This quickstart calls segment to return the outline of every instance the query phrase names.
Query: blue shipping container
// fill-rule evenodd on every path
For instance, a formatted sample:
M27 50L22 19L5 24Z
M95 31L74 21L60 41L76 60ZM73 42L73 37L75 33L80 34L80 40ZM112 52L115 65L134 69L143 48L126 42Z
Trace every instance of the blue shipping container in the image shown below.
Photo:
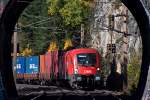
M26 57L26 73L29 74L34 74L39 73L39 56L29 56L31 57Z
M26 61L25 57L23 57L19 56L21 57L17 57L16 62L16 72L17 74L21 74L25 73L26 68L25 59Z

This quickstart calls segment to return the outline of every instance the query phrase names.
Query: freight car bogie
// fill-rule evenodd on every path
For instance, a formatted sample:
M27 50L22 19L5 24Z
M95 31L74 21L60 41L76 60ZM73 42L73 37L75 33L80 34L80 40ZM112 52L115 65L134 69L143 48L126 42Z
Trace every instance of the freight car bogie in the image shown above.
M41 80L40 83L41 87L42 86L46 85L46 81L45 80Z
M16 83L21 84L25 84L26 82L25 83L24 79L16 79Z
M23 81L27 84L34 85L39 85L39 80L37 79L26 79Z

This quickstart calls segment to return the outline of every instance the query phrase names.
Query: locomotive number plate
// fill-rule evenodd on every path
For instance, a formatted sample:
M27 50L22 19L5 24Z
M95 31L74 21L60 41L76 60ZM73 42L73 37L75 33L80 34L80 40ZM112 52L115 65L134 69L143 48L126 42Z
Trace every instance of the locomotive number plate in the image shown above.
M84 73L89 74L93 73L92 72L91 70L84 70Z

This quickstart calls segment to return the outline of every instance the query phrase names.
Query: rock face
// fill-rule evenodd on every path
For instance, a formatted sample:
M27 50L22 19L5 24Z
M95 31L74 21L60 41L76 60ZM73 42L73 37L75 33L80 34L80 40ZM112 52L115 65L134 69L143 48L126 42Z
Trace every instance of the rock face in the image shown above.
M95 0L95 6L93 9L93 18L91 19L90 30L89 34L86 34L87 37L91 39L87 40L86 38L87 42L85 42L88 47L90 47L98 49L99 51L103 51L102 54L103 57L107 57L107 64L109 65L105 66L110 69L105 73L108 74L113 71L112 70L111 61L112 63L113 59L116 59L116 64L114 68L119 74L123 75L124 79L123 80L123 85L122 89L126 91L128 87L128 79L127 75L128 61L130 64L130 58L134 56L131 54L137 54L135 55L141 56L141 50L142 44L141 40L140 33L138 26L134 18L130 12L120 1L121 0ZM111 44L110 43L116 44L116 52L115 56L109 52L107 52L107 44ZM112 84L111 80L110 83L111 84Z
M88 35L87 33L88 38L90 35L91 39L92 40L85 39L88 40L85 45L101 50L103 50L103 56L105 56L107 52L107 44L111 43L111 35L112 37L112 43L115 43L116 45L117 50L117 54L122 54L124 48L123 43L124 32L131 35L127 37L127 43L128 41L127 48L128 48L127 52L129 52L134 51L139 52L139 48L141 47L141 40L139 35L140 33L137 25L135 20L132 15L124 5L118 0L95 0L95 7L93 10L93 19L92 17L91 22L90 31ZM113 14L114 16L114 28L112 32L110 29L110 18ZM129 54L130 56L130 53Z

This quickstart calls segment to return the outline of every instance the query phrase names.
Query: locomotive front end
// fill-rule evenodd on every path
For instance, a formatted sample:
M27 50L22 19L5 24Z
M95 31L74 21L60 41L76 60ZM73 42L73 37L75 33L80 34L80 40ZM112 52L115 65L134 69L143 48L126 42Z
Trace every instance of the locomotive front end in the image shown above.
M100 83L101 79L101 76L99 72L100 72L100 56L97 50L93 49L79 49L73 52L74 56L73 59L74 57L74 63L73 61L74 65L74 73L72 79L71 77L71 82L74 82L75 85L79 87L85 88L85 87L89 88L93 88L94 89L96 84Z
M100 62L99 55L98 56L97 52L90 53L86 52L88 53L83 53L77 54L77 63L78 73L76 75L76 80L78 85L83 87L94 88L97 83L99 83L99 82L101 79L101 77L99 73L100 69L99 62Z

